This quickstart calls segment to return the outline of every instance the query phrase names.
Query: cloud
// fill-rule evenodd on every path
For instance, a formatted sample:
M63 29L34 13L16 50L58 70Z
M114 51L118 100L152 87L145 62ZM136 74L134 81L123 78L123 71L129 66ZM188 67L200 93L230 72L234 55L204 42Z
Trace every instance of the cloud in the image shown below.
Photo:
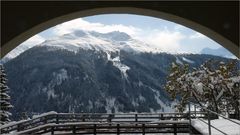
M38 34L34 36L25 41L18 46L6 55L5 58L14 58L19 55L23 52L27 50L28 49L32 48L32 47L37 45L43 42L44 41L46 40Z
M182 40L186 38L186 36L180 32L178 31L170 31L166 28L163 30L154 30L148 34L141 38L145 41L145 42L152 45L157 48L161 49L162 51L171 52L177 52L181 48L181 44L180 44Z
M186 27L182 25L178 24L177 23L174 27L174 30L179 30L186 29Z
M95 31L102 33L106 33L114 31L117 31L124 32L132 36L133 35L135 35L141 31L141 29L132 26L128 26L120 24L107 25L100 23L93 23L86 21L81 18L73 20L72 20L58 25L53 28L53 32L57 35L61 35L73 32L73 31L78 30Z
M206 38L206 36L198 32L197 32L192 35L188 37L191 39L199 39Z
M44 31L47 32L41 36L41 33L38 34L32 37L25 41L16 48L14 49L15 51L9 53L8 57L15 57L24 51L32 47L41 43L47 39L48 39L49 35L47 34L51 34L50 37L60 36L61 35L73 32L73 31L77 30L96 31L102 33L106 33L114 31L118 31L127 33L128 34L134 38L145 42L146 43L153 46L154 47L163 51L172 52L177 52L181 48L180 44L183 39L185 39L186 36L179 30L183 28L183 27L179 25L176 25L174 30L169 30L167 26L165 26L160 29L148 29L131 26L132 25L114 24L108 25L100 23L95 23L89 22L81 18L73 20L58 25L49 29L49 30Z
M131 22L132 25L126 25L120 24L121 22L120 20L118 24L107 24L92 22L87 21L82 18L78 18L55 26L49 29L30 38L17 47L18 50L15 52L22 52L20 46L24 49L33 47L35 45L39 44L45 40L54 37L73 32L73 31L78 30L94 31L102 33L106 33L114 31L118 31L127 33L132 37L139 40L143 41L148 44L160 50L172 53L183 53L196 52L196 53L200 52L202 48L212 46L216 46L214 48L219 45L211 40L203 34L199 33L179 24L170 25L163 23L159 23L159 25L149 25L138 27L134 26Z
M41 43L46 40L41 36L38 34L34 36L25 41L21 44L19 45L21 46L25 46L29 47L29 48Z
M93 23L86 21L81 18L78 19L72 20L58 25L54 27L53 28L53 33L58 36L61 35L73 32L73 31L77 30L96 31L102 33L106 33L114 31L118 31L127 33L128 34L134 38L138 39L147 43L154 46L154 47L162 50L163 51L172 52L176 52L180 47L180 43L186 36L181 33L180 29L186 28L182 26L177 24L175 27L174 31L169 31L168 27L164 26L163 29L153 29L146 31L142 28L135 27L130 25L126 25L118 24L107 25L100 23Z

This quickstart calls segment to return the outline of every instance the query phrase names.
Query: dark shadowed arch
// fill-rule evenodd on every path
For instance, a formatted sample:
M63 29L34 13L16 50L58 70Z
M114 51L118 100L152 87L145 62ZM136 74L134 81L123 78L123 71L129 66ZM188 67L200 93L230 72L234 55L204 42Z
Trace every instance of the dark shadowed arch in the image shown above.
M169 9L172 9L176 13L166 10L168 8L164 6L169 6L169 3L160 3L156 2L151 4L150 9L147 5L147 8L144 7L144 3L139 5L137 3L134 7L134 3L130 3L130 6L125 6L129 4L118 2L120 4L116 6L109 4L106 6L94 6L90 3L89 8L74 8L72 8L76 10L67 10L67 12L62 11L59 14L59 7L57 8L55 16L50 16L46 14L45 18L41 16L43 21L39 21L33 24L24 22L24 17L18 22L22 30L14 32L13 37L10 33L10 38L6 37L1 38L3 39L1 47L1 58L24 41L29 38L40 32L58 24L74 19L93 15L108 14L123 14L133 14L150 16L159 18L174 22L183 25L201 33L207 36L217 42L221 45L227 49L239 58L240 57L239 48L239 30L231 28L239 28L238 24L239 20L233 23L231 18L225 22L223 22L223 30L218 32L212 27L204 25L203 24L204 21L197 22L197 20L205 20L205 23L214 23L218 24L217 22L209 22L214 20L208 5L206 9L204 6L205 3L200 3L200 5L194 4L192 8L191 8L187 7L192 5L188 3L185 3L187 11L182 10L177 10L178 6L185 5L183 4L174 4L170 5ZM197 19L193 21L192 16L183 15L190 11L195 11L194 8L199 7L196 9L195 19ZM228 8L235 8L234 3L226 6L224 3L220 3L215 7L220 7L219 9L225 6ZM4 26L4 25L8 26L4 20L2 26L3 30L2 35L7 36L10 29L8 31ZM229 32L223 32L228 30L233 31L233 35L229 37ZM30 9L35 7L29 8L30 4L28 7L26 2L24 6L23 6ZM205 12L203 10L209 10L209 15ZM237 13L233 12L233 17L236 17ZM43 5L47 6L48 4L46 1ZM199 14L201 9L204 14ZM212 4L212 8L214 8L214 3L209 3ZM216 16L222 16L220 15L215 13ZM27 19L27 12L23 12L25 13ZM238 18L233 19L239 19L239 12L238 14ZM62 10L66 9L62 6ZM20 16L12 16L17 18ZM220 19L216 17L216 21ZM18 3L20 7L22 4ZM205 16L207 18L200 18ZM40 14L36 14L37 17ZM27 27L28 25L33 27ZM7 16L5 20L7 21ZM31 12L31 10L28 11Z

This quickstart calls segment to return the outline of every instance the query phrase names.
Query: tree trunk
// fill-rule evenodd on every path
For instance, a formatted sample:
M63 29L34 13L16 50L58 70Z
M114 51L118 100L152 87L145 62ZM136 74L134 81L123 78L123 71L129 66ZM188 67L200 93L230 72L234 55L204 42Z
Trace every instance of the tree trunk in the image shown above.
M216 99L216 97L214 95L214 91L211 89L212 94L213 98L214 106L215 110L213 110L217 113L219 113L218 105ZM218 119L218 115L216 115L215 117L214 115L214 120L216 116L217 120Z
M239 103L240 102L236 101L235 108L235 118L239 120L240 120L240 112Z

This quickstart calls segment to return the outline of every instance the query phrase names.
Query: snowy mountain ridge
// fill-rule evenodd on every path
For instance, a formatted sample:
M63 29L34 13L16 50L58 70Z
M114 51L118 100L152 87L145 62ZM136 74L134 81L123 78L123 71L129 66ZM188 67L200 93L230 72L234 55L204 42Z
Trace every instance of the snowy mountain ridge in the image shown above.
M41 44L39 45L44 46L53 46L69 50L75 52L80 48L82 49L89 50L89 49L98 51L109 52L118 52L122 50L129 52L137 52L135 53L142 52L161 52L161 50L156 48L151 47L150 45L138 40L131 38L128 34L121 32L116 31L107 33L100 33L92 31L85 31L79 30L72 33L66 34L63 35L49 40L47 40Z
M123 32L116 31L105 33L101 33L93 31L89 31L77 30L76 31L46 40L43 42L37 45L31 44L22 44L13 50L4 57L1 61L4 63L16 57L20 54L34 46L51 46L58 47L54 49L66 49L75 52L79 49L92 50L108 52L118 52L121 50L138 53L141 52L151 52L155 53L162 52L161 49L152 46L148 44L138 40L134 39L129 35Z

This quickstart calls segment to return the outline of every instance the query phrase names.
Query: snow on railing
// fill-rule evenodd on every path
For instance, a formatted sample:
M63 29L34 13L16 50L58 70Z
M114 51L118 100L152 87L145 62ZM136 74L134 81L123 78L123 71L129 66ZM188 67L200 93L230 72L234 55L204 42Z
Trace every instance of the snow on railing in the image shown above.
M34 115L33 118L34 119L35 119L49 115L51 115L58 114L58 113L54 111L52 111L38 115Z
M221 133L225 135L229 135L223 131L222 131L211 124L211 121L210 114L214 114L227 120L235 124L239 125L240 128L240 123L231 119L230 119L226 117L211 110L207 109L207 108L196 104L191 102L190 101L188 105L189 115L189 121L190 125L192 125L191 122L191 113L192 115L191 110L191 104L194 105L195 111L196 109L196 107L203 109L207 112L207 116L208 116L207 118L208 122L206 122L203 120L199 118L198 119L208 125L208 134L210 135L212 134L211 127L215 129ZM196 112L195 114L195 119L196 117Z
M89 121L100 122L127 122L125 121L132 122L144 122L148 121L149 122L159 120L179 120L186 119L187 117L187 113L175 113L171 112L169 113L165 112L161 113L113 113L61 113L53 112L54 111L46 113L36 116L35 115L32 119L19 121L17 122L12 122L8 124L0 126L0 133L8 133L13 131L17 131L17 132L30 129L44 125L53 123L58 124L74 122L85 122ZM196 112L199 114L203 114L203 112Z
M36 127L42 124L46 124L54 121L52 119L56 117L54 116L58 114L57 113L52 111L51 112L40 114L42 115L35 116L35 117L31 119L18 121L16 122L14 121L4 125L0 126L0 133L3 133L8 132L6 133L13 131L19 131L24 130L30 128ZM54 117L49 117L52 116Z

